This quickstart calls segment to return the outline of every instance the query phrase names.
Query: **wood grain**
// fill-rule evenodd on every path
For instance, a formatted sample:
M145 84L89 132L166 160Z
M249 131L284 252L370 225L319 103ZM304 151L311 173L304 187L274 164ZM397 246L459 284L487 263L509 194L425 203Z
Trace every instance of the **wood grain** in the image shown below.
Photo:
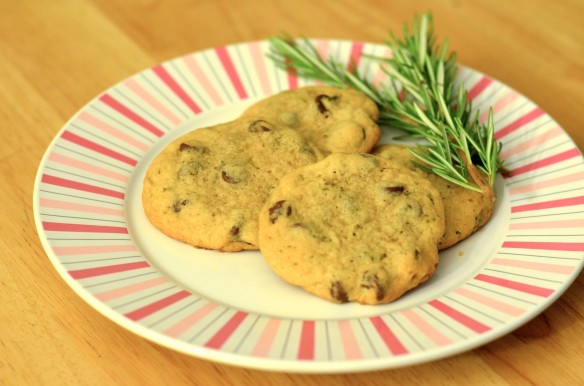
M517 331L473 351L426 364L394 370L355 374L311 375L256 371L218 364L186 356L151 343L119 327L86 304L61 280L46 256L36 232L32 210L32 194L35 175L43 153L60 128L78 110L101 91L145 68L187 53L224 44L262 39L282 31L311 37L334 38L381 42L389 30L396 31L416 13L432 10L439 37L447 36L461 63L495 77L530 98L559 122L581 149L584 145L584 43L584 2L577 0L553 1L444 0L440 1L285 1L251 0L148 1L66 0L44 1L4 1L0 5L0 180L1 213L0 242L2 265L0 272L0 383L9 385L40 384L102 385L106 384L281 385L498 384L562 385L584 383L584 279L580 276L564 295L541 315Z

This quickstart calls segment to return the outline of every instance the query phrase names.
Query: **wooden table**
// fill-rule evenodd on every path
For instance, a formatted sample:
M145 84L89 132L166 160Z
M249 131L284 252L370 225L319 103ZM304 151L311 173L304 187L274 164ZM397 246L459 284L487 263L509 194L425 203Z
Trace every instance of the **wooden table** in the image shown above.
M504 384L566 385L584 382L584 279L582 275L548 310L520 329L483 347L446 359L407 368L366 373L337 375L313 375L255 371L214 363L180 354L145 340L120 327L91 308L68 287L49 262L35 230L31 198L36 170L47 146L67 120L94 96L130 75L168 59L201 49L264 38L284 30L294 35L381 42L388 30L396 31L417 12L432 10L438 35L450 37L451 47L458 52L459 62L493 76L530 98L558 121L580 147L584 149L584 22L584 3L578 0L552 1L461 0L400 2L396 1L226 1L154 1L58 0L54 1L4 1L0 6L0 192L2 204L0 234L2 265L0 272L0 384L194 384L273 385Z

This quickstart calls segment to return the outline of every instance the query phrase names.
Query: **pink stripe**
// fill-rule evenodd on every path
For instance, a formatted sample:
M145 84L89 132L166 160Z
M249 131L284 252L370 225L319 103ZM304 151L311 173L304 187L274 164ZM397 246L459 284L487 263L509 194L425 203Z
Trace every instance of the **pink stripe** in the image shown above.
M559 127L555 127L542 133L542 134L529 139L512 147L504 149L501 153L501 158L506 160L513 156L517 154L533 148L540 145L544 144L554 138L560 136L564 134L563 130Z
M122 162L132 166L136 166L137 161L133 159L115 151L79 136L68 131L64 131L61 138L93 151Z
M125 252L137 251L135 245L100 245L98 246L77 246L57 247L53 247L53 250L56 255L63 256L77 255L96 254L108 253Z
M514 177L521 174L541 168L555 164L569 159L582 156L577 148L574 148L563 152L523 166L516 168L511 171L511 176Z
M577 196L579 197L574 197L536 203L516 206L511 208L511 213L516 213L537 210L556 208L569 206L584 205L584 196Z
M191 295L188 291L183 290L167 297L128 313L124 315L133 321L137 321L142 319L165 308L170 306L183 299Z
M533 121L541 116L545 114L543 110L538 107L536 107L525 115L521 117L509 124L503 128L495 132L495 139L499 140L503 137L509 134L523 126Z
M387 78L387 74L384 70L384 66L382 62L373 79L373 84L376 88L380 88L381 87L381 83ZM391 50L387 49L386 49L381 56L383 58L389 59L393 56Z
M111 190L83 183L49 175L43 174L41 181L44 183L71 189L94 193L111 197L120 199L124 199L124 193Z
M535 191L541 189L557 186L574 182L578 182L584 180L584 171L547 180L536 182L518 187L514 188L509 191L511 195Z
M484 333L492 329L488 326L480 322L457 310L438 300L431 300L428 304L462 325L479 334Z
M508 304L466 289L462 288L459 288L453 291L455 293L482 304L486 306L504 313L513 316L519 316L526 312L524 309L517 307Z
M534 249L541 250L568 251L584 251L584 243L578 243L556 242L539 242L507 241L502 244L503 248Z
M94 165L70 158L60 154L56 153L52 153L49 155L49 159L55 162L78 169L106 177L118 180L119 181L126 182L130 181L128 177Z
M494 81L490 78L486 77L482 77L480 81L475 84L472 89L468 92L467 97L468 101L474 99L488 87Z
M240 99L247 99L247 94L239 76L232 61L228 51L226 47L217 47L215 51L225 70L228 76Z
M260 82L262 89L263 95L271 95L272 93L268 76L268 72L266 68L264 55L261 49L261 46L259 42L249 43L249 49L254 66L256 75Z
M100 300L105 302L110 300L115 299L148 289L152 288L161 284L168 283L167 279L163 277L159 277L154 279L148 280L138 283L118 288L108 291L93 295Z
M198 81L205 90L208 95L213 101L216 106L219 106L223 104L223 101L219 95L214 87L213 87L205 73L201 68L198 63L192 55L186 56L183 59L187 67L193 75Z
M207 347L217 349L221 348L227 340L233 333L248 315L247 313L241 311L237 311L232 317L209 341L204 345Z
M314 360L315 344L315 321L304 321L302 325L301 333L300 342L297 358L300 360Z
M188 94L168 72L161 64L156 66L151 69L167 86L170 90L174 92L179 98L190 110L196 114L201 113L201 109L192 99Z
M137 82L134 78L130 78L123 83L129 89L136 95L144 101L172 123L175 125L181 124L181 120L174 114L163 104Z
M526 293L537 296L543 297L547 297L554 293L554 290L542 287L527 284L483 274L478 274L474 279L510 289Z
M361 55L364 45L363 43L359 42L353 42L351 46L350 59L349 57L348 69L351 73L357 71L357 69L360 63Z
M443 334L427 322L416 313L412 310L405 310L401 313L425 335L437 345L440 346L444 346L452 343L452 340Z
M370 320L376 330L386 345L393 355L401 355L409 353L407 350L397 338L393 332L389 328L380 316L370 318Z
M217 305L212 303L208 303L182 320L175 324L165 331L165 335L166 334L173 337L178 337L187 330L197 323L202 319L208 314L217 308Z
M537 229L546 229L569 228L584 228L584 219L576 219L572 220L568 220L548 221L541 222L521 223L514 223L510 225L509 229L512 230Z
M82 121L89 124L103 132L128 144L134 147L143 151L148 150L148 146L133 137L126 134L122 132L110 125L104 122L87 112L83 112L77 117ZM132 79L126 82L134 83L136 82Z
M338 322L338 325L345 356L348 359L359 359L363 357L355 336L354 332L349 321L343 320Z
M316 49L320 57L324 60L328 60L329 51L329 47L330 45L328 40L318 40L316 44Z
M500 111L506 107L514 101L519 95L519 94L514 91L509 91L503 98L499 99L496 103L491 106L494 114ZM489 109L487 109L482 113L480 114L479 118L479 122L484 122L488 120Z
M510 259L498 258L494 258L491 262L492 264L525 269L538 271L550 273L570 275L569 274L573 273L575 268L571 266L557 265L555 264L539 263Z
M319 56L324 60L328 60L329 41L327 40L317 40L315 46L316 50ZM316 84L320 85L324 84L324 82L320 80L315 80Z
M39 198L39 206L41 207L59 209L90 213L96 213L106 215L110 215L122 217L125 213L121 210L99 207L68 202L43 198Z
M268 355L270 350L272 346L276 335L282 321L278 319L270 319L263 331L252 352L252 355L264 357Z
M98 99L111 108L147 130L158 137L161 137L164 133L164 132L151 123L146 120L134 112L114 98L108 94L104 94Z
M100 233L123 234L128 234L128 229L123 227L103 226L96 225L76 224L63 223L47 222L43 222L43 229L46 231L76 232L85 233Z
M98 276L129 271L132 270L151 267L147 262L135 262L131 263L91 268L78 270L68 271L72 278L77 279L81 279Z

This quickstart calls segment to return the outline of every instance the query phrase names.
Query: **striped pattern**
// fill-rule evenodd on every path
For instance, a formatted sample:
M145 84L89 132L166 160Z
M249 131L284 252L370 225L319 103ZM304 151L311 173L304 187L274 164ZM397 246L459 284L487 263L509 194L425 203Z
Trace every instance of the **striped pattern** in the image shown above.
M485 122L488 106L493 108L497 139L503 142L503 156L513 175L503 180L510 202L509 227L493 253L473 276L455 289L420 304L368 317L331 320L275 317L228 307L187 291L156 270L133 244L126 220L126 192L135 168L162 136L196 117L221 107L309 84L308 80L277 70L266 57L267 42L255 42L206 50L157 65L104 92L68 123L47 153L37 181L37 214L42 236L50 247L49 254L85 291L116 314L153 332L150 338L192 347L194 355L204 355L205 349L237 355L245 365L248 357L255 360L285 361L288 368L312 371L341 368L348 363L362 363L360 368L391 367L406 359L410 364L424 360L423 352L437 357L455 345L473 347L482 335L507 331L546 306L581 270L584 244L580 241L584 226L583 164L581 153L561 129L543 110L497 81L468 69L461 69L457 81L465 83L474 106L484 112L478 118ZM322 40L315 42L320 54L338 59L379 85L386 77L377 63L360 58L362 53L388 57L392 54L380 45Z

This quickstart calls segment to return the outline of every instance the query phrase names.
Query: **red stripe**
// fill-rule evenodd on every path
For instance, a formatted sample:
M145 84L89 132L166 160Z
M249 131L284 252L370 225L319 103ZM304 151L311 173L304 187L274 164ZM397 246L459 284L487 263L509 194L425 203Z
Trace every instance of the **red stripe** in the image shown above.
M546 209L563 207L570 206L580 205L584 204L584 196L574 197L555 200L523 205L516 206L511 208L511 213L516 213L529 211Z
M546 158L517 168L512 170L510 176L514 177L521 174L558 163L575 157L579 157L581 152L576 148L574 148L554 155Z
M468 92L467 96L467 100L471 100L474 99L492 83L493 81L492 79L487 77L483 77L480 81L475 84L472 89Z
M523 242L519 241L515 242L507 241L502 244L503 249L504 248L535 249L542 250L570 251L584 251L584 243L578 243L556 242Z
M547 297L554 293L554 290L537 286L527 284L483 274L478 274L474 279L518 291L542 297Z
M531 111L522 117L521 117L509 124L505 127L495 132L495 138L498 140L507 135L526 124L536 119L544 114L543 110L537 107Z
M361 57L361 53L365 44L358 42L354 42L351 47L351 51L348 65L348 69L351 73L352 72L356 71L359 65Z
M158 137L160 137L164 134L162 130L159 129L151 123L147 121L143 118L118 101L109 94L103 94L99 99L104 103L116 111L125 116L132 121L141 126Z
M246 312L238 311L204 346L216 349L220 349L227 340L248 315Z
M489 331L491 328L468 316L457 310L438 300L431 300L428 304L464 326L480 334Z
M101 154L133 166L137 165L137 161L131 158L91 141L72 133L66 130L61 137L66 140Z
M171 305L191 295L190 293L184 290L179 292L157 301L146 306L140 308L134 311L125 314L126 317L134 321L137 321L146 317Z
M300 340L300 344L297 356L299 360L314 360L315 344L315 321L304 321L302 327Z
M378 333L383 340L385 344L388 348L394 355L398 355L407 354L408 352L407 350L397 338L393 332L389 328L381 318L380 316L369 318Z
M293 67L287 67L287 75L288 85L289 89L297 89L298 87L298 79L296 69Z
M42 177L41 182L52 185L59 186L72 189L77 190L108 196L121 199L124 199L124 193L111 190L79 182L57 177L51 175L43 174Z
M248 97L240 78L237 72L233 63L226 47L219 47L215 49L216 53L233 85L240 99L245 99Z
M185 91L167 71L162 65L157 65L152 69L155 74L178 96L195 114L201 113L201 109L190 97Z
M96 225L78 224L61 223L51 222L42 222L44 230L49 231L74 232L97 233L122 234L128 234L128 229L123 227L105 226Z
M100 276L108 274L123 272L138 269L150 267L150 265L146 262L135 262L126 264L112 265L108 266L77 270L67 272L75 279L81 279L91 277Z

